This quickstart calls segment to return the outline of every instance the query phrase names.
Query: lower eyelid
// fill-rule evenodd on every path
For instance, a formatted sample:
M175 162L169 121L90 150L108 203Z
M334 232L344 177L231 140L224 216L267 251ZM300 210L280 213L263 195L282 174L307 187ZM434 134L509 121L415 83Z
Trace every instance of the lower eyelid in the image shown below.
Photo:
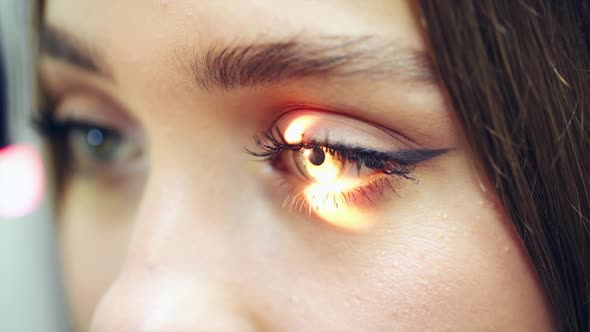
M372 176L360 182L354 187L347 190L340 190L323 192L321 188L315 193L316 197L311 196L314 183L301 183L296 179L287 179L284 183L288 184L286 188L286 197L283 202L283 207L292 213L296 213L316 218L319 222L328 224L342 230L351 231L358 231L365 230L373 226L373 219L367 217L376 211L386 202L381 200L395 199L390 194L397 194L405 182L415 182L396 176L380 173Z
M299 175L300 170L291 159L303 157L295 150L279 148L277 153L280 158L271 158L273 167L277 170L289 185L290 191L287 198L283 204L290 210L295 210L300 213L305 212L309 214L320 215L321 205L332 205L333 212L339 209L342 211L361 208L366 210L373 207L379 198L389 192L395 192L400 180L412 180L409 170L405 171L400 170L387 174L385 169L372 169L362 165L363 161L344 160L343 172L330 183L321 184ZM338 188L339 184L352 179L354 180L352 185L346 189ZM310 190L319 190L315 195L320 197L309 197ZM323 189L322 185L326 186L327 190ZM333 224L337 220L331 220ZM335 187L330 188L331 184Z

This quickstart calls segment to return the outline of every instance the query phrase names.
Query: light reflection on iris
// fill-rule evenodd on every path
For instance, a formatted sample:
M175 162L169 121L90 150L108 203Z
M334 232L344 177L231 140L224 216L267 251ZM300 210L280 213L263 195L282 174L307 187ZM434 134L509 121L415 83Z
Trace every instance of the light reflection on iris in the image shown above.
M283 135L286 142L290 144L296 144L301 142L304 136L304 134L315 122L315 116L305 115L293 120L288 126Z
M320 148L314 148L320 150L325 154L324 159L320 164L316 165L313 161L313 149L306 149L301 153L301 157L297 159L297 165L302 174L309 180L318 183L331 183L339 180L344 167L345 162L335 158L327 152Z

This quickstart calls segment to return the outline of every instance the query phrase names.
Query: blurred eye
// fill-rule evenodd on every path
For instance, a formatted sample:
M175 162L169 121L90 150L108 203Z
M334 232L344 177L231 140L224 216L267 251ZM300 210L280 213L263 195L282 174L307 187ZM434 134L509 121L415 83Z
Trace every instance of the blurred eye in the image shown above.
M445 153L449 149L430 149L411 147L409 143L384 128L340 115L325 112L311 111L293 111L281 117L269 131L255 139L262 152L250 152L256 156L265 158L292 184L293 192L287 199L285 206L313 213L323 221L348 230L356 230L365 228L369 225L364 217L368 209L376 205L375 201L389 189L395 190L401 180L413 179L412 171L417 164Z
M135 125L134 121L118 108L92 95L76 95L65 98L57 107L43 112L37 122L39 129L53 144L59 154L59 161L60 167L65 166L66 174L89 176L103 179L127 177L138 170L138 166L145 165L146 146L141 132Z
M92 174L100 171L119 172L139 159L143 153L141 144L135 139L113 129L101 127L96 125L74 122L66 122L55 124L62 132L66 149L66 153L70 167L75 170L85 174Z

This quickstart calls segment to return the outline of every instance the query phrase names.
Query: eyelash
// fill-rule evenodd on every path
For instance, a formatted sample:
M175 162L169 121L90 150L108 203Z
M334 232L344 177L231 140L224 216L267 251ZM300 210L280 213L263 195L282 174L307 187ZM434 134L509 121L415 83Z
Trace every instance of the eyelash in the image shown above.
M53 147L61 163L61 175L71 174L75 173L87 175L98 175L97 171L105 169L112 171L111 162L106 155L94 155L90 150L83 150L89 154L84 154L84 158L80 159L79 151L72 145L73 143L69 138L74 139L71 135L78 133L86 134L92 130L96 130L104 141L115 142L122 142L125 136L115 129L110 128L94 124L90 122L71 120L60 121L55 118L53 111L44 111L32 119L33 125L37 132L48 140Z
M349 192L337 192L331 193L323 200L334 199L338 196L342 197L346 204L350 205L352 201L356 201L356 194L363 195L371 204L375 203L369 195L375 193L383 196L387 188L395 192L398 185L398 180L402 179L417 182L412 173L415 165L421 162L432 158L448 151L447 149L411 149L389 152L384 152L358 147L354 147L335 142L331 142L327 139L323 142L312 140L306 141L296 144L287 143L276 126L259 135L254 136L254 140L260 151L245 150L250 154L274 165L286 151L298 151L319 147L337 159L347 163L351 163L356 166L358 173L363 166L381 173L387 177L372 178L365 184ZM307 210L311 215L311 207L301 193L301 189L298 189L286 199L283 205L290 209L295 208L300 211ZM283 184L289 183L286 180Z
M262 151L258 152L247 149L247 152L252 155L271 162L276 160L284 151L299 151L305 149L312 149L317 147L325 149L328 153L342 161L351 162L360 170L363 165L371 169L379 170L388 175L396 175L401 176L407 179L411 179L411 173L410 164L406 163L402 160L396 160L385 153L378 151L362 148L356 148L337 143L332 143L327 140L323 143L313 140L296 144L287 143L282 137L277 127L254 137L255 143Z
M113 129L81 121L68 120L62 122L55 119L52 112L43 112L43 114L33 119L33 125L40 134L51 139L58 138L62 138L69 134L71 131L82 130L97 129L103 132L107 135L112 136L117 138L121 138L120 133Z

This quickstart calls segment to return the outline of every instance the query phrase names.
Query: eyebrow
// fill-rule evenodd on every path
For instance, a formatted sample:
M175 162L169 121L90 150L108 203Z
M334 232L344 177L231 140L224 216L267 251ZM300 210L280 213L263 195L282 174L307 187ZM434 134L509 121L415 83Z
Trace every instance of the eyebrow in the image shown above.
M331 79L350 79L372 81L377 80L403 82L421 82L432 83L438 79L430 57L426 51L401 47L398 43L371 36L354 37L342 36L321 37L310 39L297 36L287 40L275 42L266 41L224 46L213 45L204 52L194 52L187 57L185 49L176 49L176 55L185 69L200 88L210 91L215 90L228 90L277 84L286 81L308 78ZM55 27L44 25L40 37L40 50L49 56L62 60L87 71L112 79L103 54L97 49L66 32Z
M95 48L63 30L47 25L43 25L40 32L39 39L39 47L41 52L46 55L64 61L81 69L112 80L112 76L107 66L103 55Z
M264 42L218 48L213 46L204 54L196 53L190 65L190 70L200 87L206 89L231 89L274 84L288 80L315 77L326 79L332 78L347 79L382 80L434 82L437 78L431 59L425 51L403 48L398 43L386 41L371 36L355 37L340 36L317 38L310 40L299 38L281 42Z

